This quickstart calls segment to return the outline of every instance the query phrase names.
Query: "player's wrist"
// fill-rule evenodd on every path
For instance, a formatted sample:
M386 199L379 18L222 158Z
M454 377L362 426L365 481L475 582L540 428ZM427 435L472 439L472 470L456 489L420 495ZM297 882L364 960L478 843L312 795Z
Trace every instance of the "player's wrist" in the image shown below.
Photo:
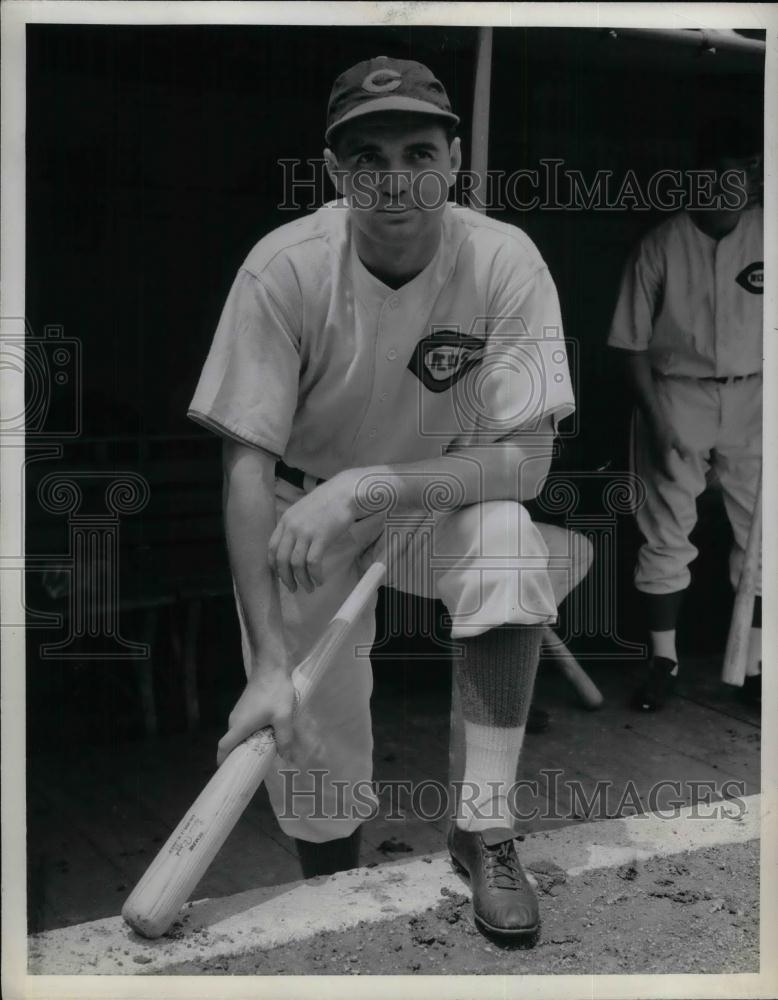
M290 683L291 673L286 664L270 664L266 661L262 662L258 661L249 665L249 671L246 684L248 690L265 690L269 687L273 688Z
M265 683L269 680L289 677L291 672L288 656L282 642L267 641L260 645L249 646L248 655L248 661L246 665L249 685Z
M387 513L402 503L402 477L396 474L390 466L374 466L354 470L356 474L354 485L354 499L355 519L361 519L376 514Z

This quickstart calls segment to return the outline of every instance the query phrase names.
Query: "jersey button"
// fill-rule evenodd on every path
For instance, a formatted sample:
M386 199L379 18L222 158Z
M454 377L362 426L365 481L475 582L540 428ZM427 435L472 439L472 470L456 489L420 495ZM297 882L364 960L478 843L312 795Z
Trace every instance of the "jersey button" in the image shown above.
M395 360L397 357L397 351L394 349L390 349L386 355L387 359L391 361Z
M376 428L372 428L369 433L369 438L375 438L377 434L377 430Z
M400 304L399 299L395 297L389 298L389 307L394 310L398 308Z

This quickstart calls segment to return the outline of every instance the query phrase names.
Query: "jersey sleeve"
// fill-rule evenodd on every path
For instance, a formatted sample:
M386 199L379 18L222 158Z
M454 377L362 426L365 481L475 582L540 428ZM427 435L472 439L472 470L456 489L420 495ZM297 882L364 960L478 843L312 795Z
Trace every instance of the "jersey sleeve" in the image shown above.
M241 268L228 295L188 413L190 418L214 431L282 456L290 434L297 403L300 365L299 334L292 310L267 288L259 277Z
M661 296L661 273L651 241L645 238L632 252L623 270L621 285L612 320L607 343L612 347L640 352L648 350L652 336L654 320Z
M551 417L555 433L559 422L576 410L557 290L549 271L538 255L538 262L528 278L526 268L522 269L525 277L515 268L499 283L491 300L487 325L487 345L473 392L479 416L479 439L496 440L521 432L537 430L545 419Z

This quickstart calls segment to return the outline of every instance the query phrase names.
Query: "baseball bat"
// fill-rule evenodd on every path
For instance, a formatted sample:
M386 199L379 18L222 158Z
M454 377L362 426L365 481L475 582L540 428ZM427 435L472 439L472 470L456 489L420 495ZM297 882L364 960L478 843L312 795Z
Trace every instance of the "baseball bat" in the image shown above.
M493 28L483 26L478 28L471 137L470 165L471 171L478 179L478 183L473 188L475 196L472 200L471 207L481 213L486 213L488 155L490 123L490 102Z
M543 651L552 658L555 664L574 688L583 704L590 709L598 709L603 703L603 696L595 684L581 667L575 657L564 643L551 628L543 627Z
M724 683L736 686L742 686L744 682L756 590L759 582L760 551L762 527L762 471L760 467L755 503L748 535L742 569L736 593L723 662L721 678Z
M165 933L201 879L273 764L276 754L272 727L267 726L252 735L231 752L207 784L159 852L124 904L121 914L130 927L146 938L156 938ZM310 653L294 670L292 676L298 695L298 708L304 704L339 650L351 627L385 579L386 569L384 562L376 561L368 569L332 619Z

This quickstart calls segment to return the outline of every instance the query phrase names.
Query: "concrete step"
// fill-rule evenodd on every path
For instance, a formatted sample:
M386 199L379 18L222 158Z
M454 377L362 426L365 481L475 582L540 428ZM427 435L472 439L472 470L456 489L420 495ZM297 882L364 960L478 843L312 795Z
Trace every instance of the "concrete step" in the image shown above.
M187 960L208 961L268 949L328 931L347 930L362 922L374 923L404 915L409 917L435 907L447 892L468 892L461 878L453 872L446 851L409 861L400 861L311 880L258 889L186 905L168 934L153 942L139 937L117 916L42 933L29 938L29 973L33 975L126 975L159 974ZM584 823L528 835L518 845L519 854L530 875L560 869L571 877L590 870L725 844L743 843L760 838L762 796L752 795L659 813L645 813L629 818ZM86 981L80 997L91 996Z

